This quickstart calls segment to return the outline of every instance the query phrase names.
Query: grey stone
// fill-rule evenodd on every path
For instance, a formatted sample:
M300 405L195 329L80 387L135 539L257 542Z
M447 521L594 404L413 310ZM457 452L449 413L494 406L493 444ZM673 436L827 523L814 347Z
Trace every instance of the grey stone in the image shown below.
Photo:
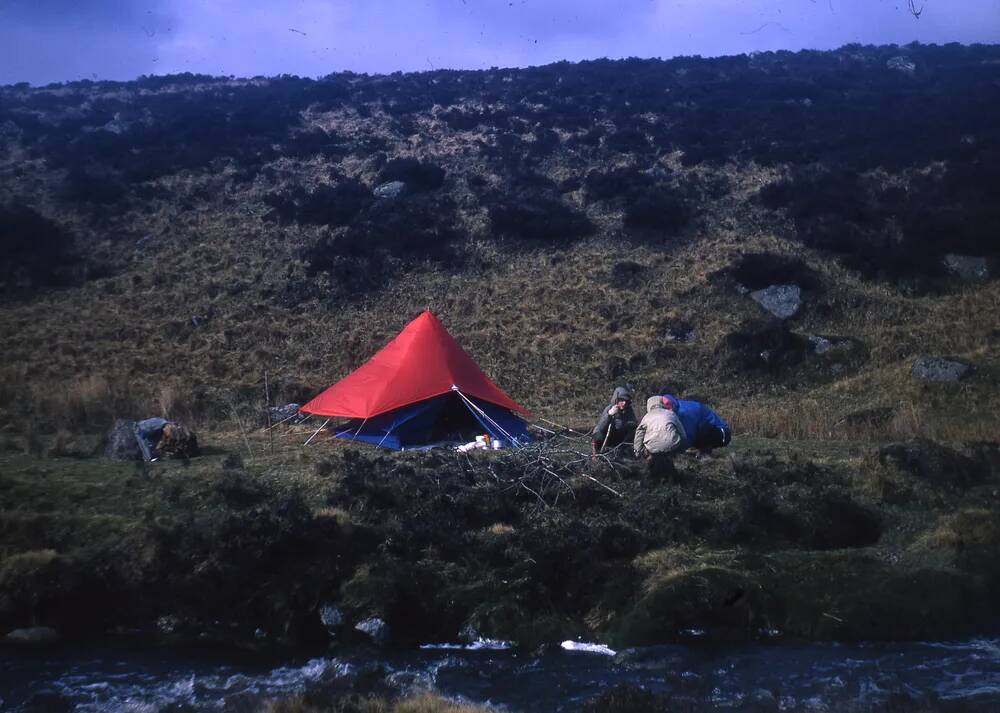
M772 285L764 289L751 292L749 296L766 310L780 319L786 319L796 315L801 305L801 289L796 285Z
M947 254L944 258L944 263L949 272L962 280L973 281L986 281L991 275L990 263L988 258L956 254Z
M473 643L483 638L481 634L475 626L471 624L466 624L460 631L458 635L460 641L467 644Z
M169 635L175 633L180 629L182 622L180 618L174 615L166 615L158 618L156 622L156 629L162 634Z
M344 618L343 614L339 608L330 604L324 604L319 611L321 622L332 637L335 634L336 630L340 628L344 622Z
M3 641L10 644L26 645L31 646L40 646L53 644L59 641L59 634L55 629L48 627L31 627L27 628L16 629L7 634Z
M390 641L390 631L388 626L384 621L379 618L370 618L360 622L354 627L356 630L365 634L378 646L385 646Z
M973 365L960 360L942 357L930 356L921 356L914 360L911 372L914 377L928 381L941 382L954 382L966 377L974 370Z
M290 403L282 406L278 406L268 407L265 412L264 424L265 426L269 417L271 425L282 423L296 424L304 420L307 416L299 412L300 404L296 403Z
M815 353L821 355L830 351L834 348L834 344L829 340L818 335L811 335L807 338L812 345Z
M100 130L119 135L126 133L132 124L122 119L120 113L116 113L113 118L101 127Z
M407 189L407 185L401 181L392 181L378 185L375 187L373 192L376 198L383 199L396 199L403 195Z
M107 444L105 448L105 455L110 459L138 461L143 458L135 434L135 421L123 419L117 419L107 437Z
M890 58L886 63L887 68L899 71L905 74L912 76L916 70L916 64L904 56L901 55Z

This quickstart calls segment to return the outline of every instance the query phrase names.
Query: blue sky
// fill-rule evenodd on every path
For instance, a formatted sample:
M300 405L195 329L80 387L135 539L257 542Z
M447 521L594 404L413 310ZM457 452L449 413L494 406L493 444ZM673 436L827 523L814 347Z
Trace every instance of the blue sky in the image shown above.
M1000 43L1000 0L915 0L923 15L915 19L904 0L552 0L289 0L280 3L248 0L0 0L0 85L23 81L37 84L76 79L131 79L140 75L188 72L242 76L286 74L317 76L344 70L373 73L450 68L523 66L602 57L667 57L698 54L708 56L780 49L828 49L851 43Z

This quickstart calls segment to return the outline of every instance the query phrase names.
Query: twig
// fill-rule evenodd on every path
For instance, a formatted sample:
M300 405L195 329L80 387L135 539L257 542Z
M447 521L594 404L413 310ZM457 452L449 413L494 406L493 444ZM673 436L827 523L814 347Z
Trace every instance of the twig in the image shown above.
M621 498L623 494L606 485L601 482L595 478L585 473L581 473L582 477L586 478L592 481L601 487L607 490L617 496Z
M522 481L519 485L534 495L540 502L543 508L547 508L548 505L538 492L537 492L528 486Z

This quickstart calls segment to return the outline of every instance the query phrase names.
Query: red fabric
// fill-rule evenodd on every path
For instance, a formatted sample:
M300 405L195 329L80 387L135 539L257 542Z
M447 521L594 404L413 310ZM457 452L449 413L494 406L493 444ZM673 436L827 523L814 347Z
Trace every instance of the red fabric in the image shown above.
M300 411L322 416L358 418L370 418L451 391L454 384L464 394L504 407L530 417L530 412L509 397L493 383L447 331L439 320L429 311L425 311L403 329L401 333L363 365L303 406Z

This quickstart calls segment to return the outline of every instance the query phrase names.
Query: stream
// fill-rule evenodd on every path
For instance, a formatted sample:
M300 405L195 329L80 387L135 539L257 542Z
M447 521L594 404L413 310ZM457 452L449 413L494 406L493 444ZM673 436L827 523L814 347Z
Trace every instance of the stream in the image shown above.
M585 647L536 655L486 645L474 648L433 647L393 652L358 650L325 657L270 662L229 656L118 648L63 648L56 651L0 649L0 711L185 711L254 710L264 700L311 691L415 693L431 689L456 700L492 704L512 712L578 711L583 703L617 686L630 685L669 696L686 710L713 711L816 711L875 706L903 697L920 700L957 700L1000 711L1000 638L979 638L960 642L755 644L739 647L683 646L675 645L626 650L615 655L603 647Z

